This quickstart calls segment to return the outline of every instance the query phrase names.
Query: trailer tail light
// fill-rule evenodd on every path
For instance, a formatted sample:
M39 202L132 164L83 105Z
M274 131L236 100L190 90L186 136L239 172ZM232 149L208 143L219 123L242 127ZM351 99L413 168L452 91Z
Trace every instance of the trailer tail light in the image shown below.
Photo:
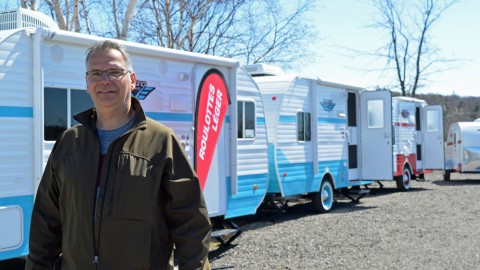
M461 172L462 172L462 164L460 164L462 163L458 164L458 171Z

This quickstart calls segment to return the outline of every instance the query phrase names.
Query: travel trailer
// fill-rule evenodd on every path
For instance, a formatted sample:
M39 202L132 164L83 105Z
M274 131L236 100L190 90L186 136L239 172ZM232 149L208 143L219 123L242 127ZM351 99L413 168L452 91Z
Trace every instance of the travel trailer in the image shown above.
M360 107L362 118L361 122L362 152L361 162L362 170L362 177L377 181L396 181L397 188L402 191L410 189L412 179L423 179L425 173L431 172L432 169L443 169L443 111L441 105L428 105L425 101L409 97L391 97L391 91L369 91L362 93Z
M444 180L448 182L451 178L451 173L480 173L480 121L477 120L472 122L457 122L451 124L448 131L446 145L445 149Z
M329 211L333 204L334 189L344 194L355 193L366 194L368 190L359 188L377 181L382 186L381 181L395 181L398 189L403 191L411 188L411 179L420 179L433 169L443 169L443 111L440 105L428 105L425 101L407 97L392 97L391 91L367 91L365 88L295 75L286 75L280 68L261 64L244 66L259 85L265 109L269 150L269 181L266 198L285 199L294 195L309 195L315 208L320 212Z
M361 165L360 160L361 155L359 131L361 124L361 117L357 112L360 93L365 89L356 86L326 81L316 78L284 74L282 70L276 67L260 64L244 66L254 78L259 87L263 101L267 128L269 177L267 192L267 200L285 201L294 196L309 196L315 209L319 212L329 212L334 204L334 196L338 191L355 201L367 194L368 190L360 188L372 182L361 177L359 169Z
M132 94L140 100L148 116L163 123L173 129L183 144L186 152L197 172L212 220L218 227L231 229L233 223L223 223L224 219L253 214L265 197L268 180L267 137L263 105L258 88L248 73L235 60L133 43L121 41L131 55L138 82ZM84 63L86 48L102 38L59 30L53 21L45 15L27 10L0 11L0 127L2 131L0 146L0 260L27 255L31 213L35 195L43 170L56 139L65 129L76 124L72 116L92 106L91 100L85 90L85 70ZM223 230L219 235L233 232Z

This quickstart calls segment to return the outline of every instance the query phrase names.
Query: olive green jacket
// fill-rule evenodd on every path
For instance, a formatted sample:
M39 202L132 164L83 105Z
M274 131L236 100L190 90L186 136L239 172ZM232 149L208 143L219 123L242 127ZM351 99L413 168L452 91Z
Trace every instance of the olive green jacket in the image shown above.
M56 260L62 253L62 270L76 269L81 270L93 269L104 270L169 269L169 260L174 245L180 269L209 269L208 254L211 226L203 195L197 178L178 140L171 129L145 116L138 100L132 97L132 105L136 112L133 127L111 144L105 157L102 170L99 170L99 143L96 133L96 116L94 108L74 117L82 124L68 129L55 144L47 164L37 193L32 217L28 257L26 269L52 269ZM96 185L97 177L102 179L97 198Z

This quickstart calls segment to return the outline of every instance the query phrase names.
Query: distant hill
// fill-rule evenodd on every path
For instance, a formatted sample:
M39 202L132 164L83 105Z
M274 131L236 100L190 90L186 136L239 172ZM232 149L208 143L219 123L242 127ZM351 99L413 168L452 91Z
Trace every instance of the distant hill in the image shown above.
M457 122L473 121L476 119L480 118L480 97L462 97L455 95L444 96L435 94L428 94L424 95L417 95L416 97L424 100L429 104L433 105L435 104L439 105L443 105L444 115L444 133L448 133L448 129L452 123Z

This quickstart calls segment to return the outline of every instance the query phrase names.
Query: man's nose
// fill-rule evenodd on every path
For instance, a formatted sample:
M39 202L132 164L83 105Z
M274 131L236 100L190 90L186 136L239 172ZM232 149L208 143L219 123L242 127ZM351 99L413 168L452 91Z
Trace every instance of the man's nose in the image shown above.
M101 78L99 82L107 81L109 82L111 81L110 77L107 72L103 72L101 76Z

